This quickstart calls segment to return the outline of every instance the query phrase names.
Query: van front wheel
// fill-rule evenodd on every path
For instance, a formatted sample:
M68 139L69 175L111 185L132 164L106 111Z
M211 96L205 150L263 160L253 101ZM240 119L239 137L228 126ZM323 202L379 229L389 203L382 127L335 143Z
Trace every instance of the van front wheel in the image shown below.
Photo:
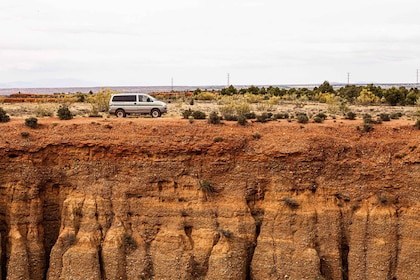
M117 111L116 109L115 115L119 118L126 117L126 114L124 110L122 109L118 109Z
M157 109L153 109L151 112L151 116L154 118L160 117L161 116L161 112Z

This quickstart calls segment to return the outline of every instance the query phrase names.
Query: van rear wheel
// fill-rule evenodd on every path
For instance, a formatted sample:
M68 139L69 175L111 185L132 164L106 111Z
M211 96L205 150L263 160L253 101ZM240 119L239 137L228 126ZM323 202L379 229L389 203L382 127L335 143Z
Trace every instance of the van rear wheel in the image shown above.
M126 114L124 110L122 109L118 109L118 111L117 109L115 113L116 117L120 118L125 117L126 117Z
M151 116L154 118L160 117L161 116L161 112L157 109L153 109L151 112Z

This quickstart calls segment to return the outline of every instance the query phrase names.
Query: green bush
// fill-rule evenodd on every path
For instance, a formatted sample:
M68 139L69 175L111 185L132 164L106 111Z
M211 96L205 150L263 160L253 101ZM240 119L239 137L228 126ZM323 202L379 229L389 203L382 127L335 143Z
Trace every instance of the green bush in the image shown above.
M182 115L184 119L188 119L192 114L194 112L190 109L186 110L184 110L182 111Z
M364 123L363 126L363 132L369 132L373 130L373 128L372 123Z
M254 134L251 136L255 139L260 139L262 137L261 134L259 134L258 132Z
M206 118L206 114L204 112L200 111L193 111L192 113L192 117L195 119L204 119Z
M0 122L6 122L10 121L10 118L6 113L4 109L0 107Z
M379 118L383 121L390 121L391 119L389 114L385 113L381 113L379 116Z
M373 120L371 115L370 114L366 114L363 116L363 120L364 124L370 124L374 123L374 120Z
M316 117L322 120L323 122L326 118L327 120L327 115L324 113L319 113L314 117Z
M68 107L66 106L60 106L60 107L57 112L57 114L60 120L69 120L73 118L73 116Z
M208 121L211 124L220 124L220 119L221 119L217 112L214 111L210 113Z
M223 236L227 238L231 238L233 236L233 232L229 230L219 229L218 228L219 233L223 235Z
M131 252L136 250L138 246L137 242L136 241L130 234L126 233L124 233L123 237L124 243L124 247L126 251L127 252Z
M220 136L218 136L213 139L213 140L215 143L220 142L224 141L222 140L224 139Z
M316 116L315 116L313 120L314 120L315 123L322 123L324 119L320 118L322 117Z
M28 138L30 136L29 132L23 131L25 132L21 132L22 139L23 138Z
M256 121L259 122L265 123L266 122L270 120L271 120L272 114L273 113L267 113L265 112L260 115L257 115L256 117Z
M237 115L226 114L223 119L229 121L237 121L239 117L235 116Z
M297 114L297 122L300 123L305 124L309 122L309 119L306 113L301 113Z
M25 121L25 125L31 128L37 128L38 125L37 120L38 122L37 118L33 117L29 117L31 118L26 118Z
M204 195L205 200L209 200L208 199L212 194L216 193L216 189L214 187L212 183L206 180L202 180L204 181L200 181L200 184L199 189Z
M287 113L278 113L273 115L273 119L287 119L289 118L289 114Z
M243 125L241 126L245 126L247 123L247 118L244 116L242 115L238 117L237 120L238 124Z
M294 209L298 208L299 207L299 203L295 200L291 198L287 197L283 197L285 198L282 198L282 200L289 208Z
M256 117L256 113L254 112L249 112L242 115L245 116L246 119L255 119Z
M355 120L356 116L356 113L355 113L351 111L347 112L347 113L345 118L351 120Z
M420 119L418 119L415 124L415 127L420 130Z
M400 119L398 118L402 117L403 114L400 112L396 113L391 113L390 116L391 119Z

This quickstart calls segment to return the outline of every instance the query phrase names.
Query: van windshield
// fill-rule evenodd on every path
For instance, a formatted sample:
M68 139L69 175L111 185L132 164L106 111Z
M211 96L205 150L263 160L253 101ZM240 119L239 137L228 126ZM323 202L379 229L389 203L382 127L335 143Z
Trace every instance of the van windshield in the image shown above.
M139 102L152 102L156 101L156 99L150 96L146 95L140 95L138 96Z

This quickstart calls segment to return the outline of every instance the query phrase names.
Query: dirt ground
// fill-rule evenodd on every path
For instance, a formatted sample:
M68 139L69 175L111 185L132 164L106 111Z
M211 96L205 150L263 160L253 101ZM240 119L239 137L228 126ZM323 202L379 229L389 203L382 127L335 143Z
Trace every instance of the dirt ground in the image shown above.
M218 111L221 105L214 101L196 101L194 105L189 105L189 103L181 100L168 103L168 113L157 119L153 119L149 116L132 116L121 119L107 113L100 113L102 117L88 117L93 107L88 103L72 103L69 108L75 116L72 120L61 120L56 116L56 112L60 105L52 103L42 104L30 103L0 104L0 108L3 108L10 117L10 123L0 123L0 134L7 137L0 137L6 142L8 133L15 132L29 131L32 129L25 126L25 118L37 116L39 130L55 131L58 126L61 134L68 134L74 137L76 133L86 133L85 129L75 129L75 126L81 125L87 129L94 124L113 127L112 131L117 131L122 134L139 125L147 127L159 127L163 134L170 133L171 130L186 129L202 126L217 127L214 137L221 136L239 128L241 132L254 133L261 131L265 134L277 135L279 129L284 129L290 132L299 134L303 131L307 134L312 132L316 134L328 128L341 131L340 138L348 132L350 138L360 134L355 132L363 127L362 115L368 113L374 117L382 113L402 113L402 118L374 125L376 136L384 129L391 127L396 130L402 127L413 126L418 118L419 107L383 106L370 106L350 107L350 110L357 114L356 120L346 120L341 114L332 114L328 105L319 103L310 103L297 107L296 104L283 102L269 109L272 114L283 112L292 115L298 112L304 112L313 116L320 112L325 112L329 117L322 123L316 123L311 119L308 124L299 124L295 119L271 121L267 123L258 123L253 120L248 120L248 124L244 128L235 121L223 121L222 125L216 126L209 125L207 120L188 120L182 118L182 111L188 109L204 111L208 116L212 111ZM257 104L252 104L252 110L258 114L262 113L261 108L267 108ZM38 117L41 113L47 117ZM98 128L98 135L102 133ZM94 126L96 130L99 126Z
M286 113L293 114L299 112L303 112L313 116L321 112L325 113L331 117L335 116L339 118L341 114L336 108L324 103L319 103L307 102L303 104L297 104L296 102L281 100L275 105L270 105L264 101L258 103L250 104L251 111L259 114L263 112L280 113ZM9 116L13 117L32 117L55 116L60 104L56 103L2 103L0 107L4 109ZM168 106L168 113L162 116L164 118L177 118L182 116L182 112L187 109L204 111L207 115L213 111L219 112L223 106L223 102L219 101L195 101L194 105L189 105L189 100L180 99L174 100L166 101ZM388 106L384 105L378 106L358 106L352 105L347 108L361 117L364 114L369 114L375 116L381 113L401 113L405 119L416 119L420 113L420 106ZM78 117L87 117L92 111L92 105L89 103L73 103L68 107L74 115ZM108 113L99 113L104 117L110 117Z

